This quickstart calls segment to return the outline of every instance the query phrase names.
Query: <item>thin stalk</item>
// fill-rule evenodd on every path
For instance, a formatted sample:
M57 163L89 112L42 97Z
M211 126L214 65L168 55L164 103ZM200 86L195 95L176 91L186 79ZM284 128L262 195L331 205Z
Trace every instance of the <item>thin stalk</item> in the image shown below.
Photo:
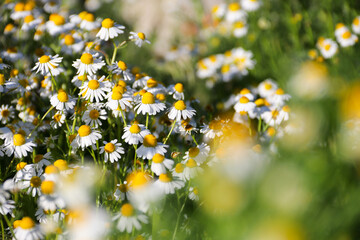
M185 205L187 198L187 194L184 201L184 202L178 214L177 220L174 231L172 239L174 240L176 239L176 235L180 220L181 214L185 206Z
M148 128L149 114L147 112L146 121L146 129L148 129Z
M134 167L136 171L137 165L136 167L137 155L137 144L135 144L134 147L135 151L134 156Z
M47 115L49 112L50 114L50 111L54 109L54 106L51 106L50 108L44 115L40 120L40 121L37 126L33 129L27 138L30 138L33 133L41 124L44 119Z
M16 237L13 231L12 225L10 221L9 220L6 215L3 215L8 226L12 234L14 239L16 240Z
M126 127L127 126L125 117L122 109L120 108L121 115L124 123L124 127Z
M170 136L175 126L176 122L175 120L173 123L170 131L164 142L165 145Z
M198 144L196 140L194 135L191 135L196 145L198 146Z

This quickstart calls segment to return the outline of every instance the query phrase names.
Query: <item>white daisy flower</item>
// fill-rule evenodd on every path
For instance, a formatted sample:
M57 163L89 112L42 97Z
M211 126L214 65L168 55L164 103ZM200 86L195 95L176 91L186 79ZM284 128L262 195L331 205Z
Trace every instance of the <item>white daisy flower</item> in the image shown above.
M76 149L80 147L82 148L82 150L87 147L92 145L96 143L96 141L100 139L102 137L100 131L93 129L91 129L91 127L87 125L83 125L78 128L78 133L75 138L72 142L71 145Z
M50 1L46 1L46 2L43 7L45 12L50 13L57 13L55 12L59 11L60 6L60 2L58 0L54 1L52 0Z
M87 14L89 12L85 11L83 11L78 14L74 14L69 16L70 22L76 24L80 24L81 22Z
M184 100L184 87L182 83L178 83L174 85L170 85L168 88L168 94L174 96L172 97L176 100Z
M157 142L157 139L154 135L150 134L149 134L144 137L143 144L137 149L137 153L138 157L145 159L152 159L155 154L158 153L163 155L166 153L168 145L164 145L163 143L159 142Z
M257 90L259 94L262 98L267 98L274 94L276 90L278 87L276 83L271 79L267 79L263 81L258 85L258 86Z
M270 111L264 112L261 116L264 122L268 125L273 127L275 126L279 126L283 121L287 121L289 119L289 115L290 109L286 104L281 110L275 109L274 109Z
M196 187L190 187L189 190L189 197L191 200L198 201L199 199L199 189Z
M253 102L249 102L251 101L247 98L248 97L242 96L239 100L234 106L235 111L241 113L239 112L244 112L249 113L247 112L253 111L253 110L256 106L257 105Z
M29 217L23 217L20 222L19 226L14 229L15 238L19 240L35 240L42 239L44 238L44 234L42 233L39 225L35 224L35 222Z
M182 100L178 100L173 106L170 110L170 111L168 115L169 119L177 121L185 120L186 119L191 118L195 115L196 111L190 107L188 106L186 106L185 102Z
M56 193L56 183L50 180L46 180L41 182L41 190L42 194L38 199L38 205L46 211L54 211L57 209L61 209L65 208L65 203L64 199L60 197L58 193Z
M21 28L21 30L25 31L29 31L37 27L42 21L42 19L41 18L37 18L35 19L33 15L29 14L31 15L27 15L24 19L24 22Z
M117 184L117 187L114 193L115 200L118 201L124 201L124 200L129 198L129 188L127 183L125 180L125 182L121 184Z
M151 171L155 173L157 175L164 173L168 172L166 171L172 169L173 165L174 165L174 161L170 159L165 158L165 156L161 154L157 153L153 156L151 164Z
M103 76L99 79L96 79L96 76L92 76L89 80L89 81L84 82L82 86L78 88L82 89L81 90L79 94L80 95L82 95L84 99L89 100L93 102L95 98L96 103L101 101L106 97L107 93L111 91L110 87L111 83L109 81L105 80L105 76Z
M102 120L106 120L107 118L107 112L99 106L94 104L93 104L88 107L88 108L84 113L82 117L82 119L85 123L87 125L92 126L96 128L102 125L101 119Z
M126 110L127 108L131 108L132 104L131 103L133 100L132 96L127 93L124 93L123 90L117 89L119 88L114 87L113 90L108 93L107 98L106 106L110 109L113 110L119 108L122 110Z
M57 111L52 118L53 119L50 123L51 127L55 129L56 129L62 126L65 121L66 117L64 113L64 111Z
M31 14L31 9L32 11L33 7L22 2L18 2L14 7L13 11L10 16L12 18L10 19L16 20L21 19Z
M197 163L194 159L190 158L190 160L189 158L185 164L184 171L183 173L186 180L189 180L195 177L204 171L203 170L201 167L199 167Z
M135 41L135 46L136 44L139 48L140 46L141 48L142 44L146 43L150 44L150 43L149 39L148 41L144 33L140 32L136 33L137 32L130 32L130 34L129 39L133 41Z
M108 67L110 72L111 70L113 74L122 74L125 81L132 81L134 80L134 76L133 75L128 68L127 64L125 62L118 60L120 61L116 62L112 65Z
M246 20L247 14L246 12L242 10L240 4L236 2L228 4L228 8L225 17L226 21L232 23L237 21Z
M137 111L137 114L141 114L144 115L148 114L151 115L155 115L160 112L166 109L166 105L164 103L158 102L158 100L155 101L155 97L152 93L148 92L147 92L143 94L141 101L135 108L135 111Z
M126 204L123 204L120 210L120 213L116 215L113 219L113 221L117 220L117 227L119 231L124 232L125 230L129 233L131 233L133 229L134 228L138 230L142 229L141 228L141 223L147 224L148 222L148 217L142 213L138 211L135 210L133 206L129 203L124 203Z
M3 198L5 199L0 199L0 213L1 215L5 215L9 214L14 217L13 211L15 208L15 201L7 199ZM1 193L0 195L1 197Z
M219 19L223 18L226 12L226 9L227 7L225 3L221 3L223 4L219 4L214 6L213 7L211 11L212 16L218 19Z
M58 56L58 55L53 56L49 55L50 56L44 55L42 57L38 58L39 63L38 61L33 69L32 67L32 71L35 71L35 69L37 74L40 71L42 75L47 75L48 73L52 74L52 72L61 62L63 58Z
M234 36L238 38L240 38L246 35L248 31L248 27L246 23L247 22L242 21L238 21L233 24L233 29L232 31Z
M82 86L83 82L87 81L90 76L84 75L75 75L72 79L71 81L75 86L79 88L80 87Z
M100 30L97 34L96 37L98 37L103 40L107 41L116 37L120 34L124 33L123 29L125 29L125 27L121 25L115 24L113 20L109 18L107 18L102 21L102 26Z
M343 23L338 23L335 28L335 37L338 38L345 32L349 30L348 29Z
M12 156L10 155L14 154L15 158L20 158L28 156L28 152L33 152L33 148L37 145L28 139L26 139L24 135L20 133L17 133L13 135L13 140L6 143L5 144L4 148L5 154L8 156Z
M10 23L6 25L4 29L4 35L10 35L14 33L19 29L15 27L14 24Z
M62 48L61 49L62 52L69 55L73 55L74 53L78 53L82 51L85 45L85 44L80 35L76 34L68 34L63 37L61 41Z
M37 171L41 171L43 167L43 166L47 166L51 164L52 163L48 160L52 159L51 154L51 152L46 152L48 153L44 154L45 155L39 154L35 155L34 160L33 158L34 165L37 170Z
M172 175L176 177L185 182L186 180L184 173L184 171L185 165L182 163L177 163L173 170L172 171Z
M94 30L100 27L101 24L97 21L96 22L95 17L94 15L90 13L86 13L83 17L82 15L82 20L80 24L80 28L85 30L90 31Z
M223 135L223 130L222 132L223 127L223 123L222 120L218 119L214 119L208 124L210 125L204 125L200 131L202 133L203 133L206 138L210 139L214 139L215 137L219 137Z
M166 94L167 91L165 87L160 83L153 78L149 78L146 83L146 86L144 88L146 91L151 93L155 96L157 96L159 94Z
M123 140L130 145L136 145L143 142L144 137L147 135L151 134L149 130L145 128L145 126L136 122L131 125L126 126L124 129L124 133L122 137Z
M284 94L286 93L280 88L279 87L271 97L269 97L269 102L275 106L276 107L282 106L284 105L286 101L287 101L292 97L288 94Z
M23 58L23 54L20 52L17 51L19 50L15 47L9 47L11 48L7 48L6 51L2 51L0 54L0 56L6 60L11 62L15 62L20 59Z
M27 189L27 194L31 195L33 197L37 196L36 195L40 196L41 195L41 191L40 189L42 181L42 175L41 177L42 172L36 172L38 173L31 175L33 174L26 175L22 181L22 187L23 189Z
M347 28L338 34L340 35L337 38L337 40L342 47L347 47L352 46L358 41L358 37L350 32Z
M258 10L261 5L262 5L262 2L259 0L241 0L241 5L244 10L250 12Z
M242 75L247 75L249 70L253 69L255 67L256 61L251 58L253 58L253 54L251 51L247 51L242 48L236 48L232 50L232 55L235 66L236 66Z
M262 98L257 98L254 103L256 104L256 106L252 111L248 112L248 114L251 119L260 118L261 115L266 112L270 110L265 104L266 104L266 101Z
M10 122L11 119L14 118L14 110L13 106L5 105L1 105L0 110L0 119L1 123L5 124L9 122Z
M65 110L69 110L73 109L76 103L76 100L67 94L64 90L60 89L59 91L50 98L50 102L52 106L56 108L57 110L61 111Z
M74 24L70 23L66 23L66 21L64 17L56 13L54 13L49 16L49 22L48 20L45 24L47 32L52 36L60 34L66 32L70 30L74 27Z
M338 49L338 46L336 42L330 39L324 39L322 42L321 46L319 48L320 52L325 59L328 59L334 56L336 53Z
M122 145L121 143L117 143L117 139L115 139L110 142L103 141L103 142L105 145L101 147L100 148L100 154L105 153L105 157L104 162L106 163L109 159L111 163L118 162L121 157L120 153L121 154L124 154L125 152L123 147L121 147Z
M180 189L183 187L184 187L185 183L176 177L172 176L172 174L170 173L162 173L161 175L160 173L158 180L157 179L154 183L154 186L159 190L161 194L174 194L175 192L175 190Z
M352 29L354 33L359 34L360 34L360 16L358 16L353 20L352 25Z
M97 57L100 56L96 53L94 54L88 53L83 53L80 59L77 59L77 60L73 62L72 66L76 68L77 70L77 74L80 75L85 75L83 74L91 75L95 75L95 73L105 65L105 62L100 58Z
M185 156L182 158L186 161L190 159L190 158L195 160L198 164L201 164L206 161L207 157L209 156L210 150L210 146L204 143L201 144L195 147L191 147L188 151L185 152Z

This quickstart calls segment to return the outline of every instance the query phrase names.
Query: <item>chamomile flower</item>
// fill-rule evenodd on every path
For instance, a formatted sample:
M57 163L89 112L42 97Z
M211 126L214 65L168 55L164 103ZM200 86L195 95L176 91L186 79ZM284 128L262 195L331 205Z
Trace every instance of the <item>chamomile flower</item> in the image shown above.
M170 111L168 115L169 119L179 121L194 117L196 111L190 107L188 106L186 106L185 102L182 100L178 100L173 106L170 110Z
M212 16L217 19L219 19L223 18L226 12L226 8L227 8L226 4L222 3L224 4L220 4L213 6L213 7L211 11Z
M195 147L191 147L188 151L185 152L184 160L186 161L190 159L190 158L195 160L198 164L201 164L206 161L207 157L209 156L210 150L210 146L204 143L201 144Z
M147 114L151 115L155 115L160 112L164 110L165 110L166 106L164 103L158 102L158 100L155 100L155 96L151 93L149 92L147 92L143 94L141 101L135 108L135 112L136 110L138 114L146 115Z
M165 156L161 154L157 153L153 156L151 166L151 171L155 173L157 175L164 173L168 172L166 171L172 169L173 165L174 165L174 161L170 159L165 158Z
M339 37L338 35L337 40L342 47L347 47L352 46L358 41L358 37L350 32L348 29L345 29L345 30L341 32L341 35L339 32Z
M143 142L145 136L151 134L149 130L145 128L145 126L136 122L131 125L126 126L124 129L124 133L122 137L123 140L130 145L135 145Z
M5 124L9 122L10 122L10 121L14 116L14 110L13 106L5 105L1 105L0 110L0 119L1 123Z
M62 126L65 121L66 117L64 113L64 111L57 111L52 118L53 119L50 123L51 127L55 129L56 129Z
M80 59L77 59L77 60L73 62L72 66L76 68L77 69L77 73L78 75L82 75L86 74L89 75L93 75L106 64L105 63L101 58L97 58L100 56L96 53L95 54L87 53L83 53Z
M96 76L89 77L89 81L84 82L82 86L80 87L81 91L80 91L79 95L83 95L83 98L92 102L93 102L95 98L95 102L99 102L103 100L106 96L108 94L106 93L111 91L110 88L111 83L109 81L105 80L105 76L103 76L99 79L96 79Z
M183 187L184 187L185 183L176 177L172 176L172 174L170 173L162 173L161 175L160 173L158 180L157 179L154 183L154 186L163 194L174 194L175 192L175 190L180 189Z
M146 159L152 159L155 154L158 153L163 155L166 153L168 145L164 145L163 143L159 142L157 142L157 139L154 135L150 134L149 134L144 137L143 144L137 149L137 153L138 157Z
M64 90L60 89L59 91L50 98L50 102L53 107L60 111L73 109L76 103L76 100L67 94Z
M174 96L172 97L176 100L184 100L184 87L182 83L177 83L174 85L170 85L168 88L168 94Z
M60 34L68 31L72 29L75 26L71 23L66 23L66 21L64 17L58 14L54 13L49 16L49 21L47 21L45 25L46 27L47 32L52 36Z
M227 21L231 23L238 21L245 20L247 16L246 12L242 10L240 4L236 2L228 4L228 8L225 17L226 21Z
M77 87L78 87L82 86L83 82L89 80L87 79L91 77L90 76L84 75L76 75L72 78L71 82Z
M94 15L90 13L86 13L83 17L82 15L82 20L80 24L80 28L85 30L90 31L94 30L100 27L100 23L99 22L95 20L95 16Z
M132 100L133 102L132 96L127 93L124 93L123 89L121 89L114 87L113 90L108 93L107 98L106 106L110 109L113 110L119 108L122 110L126 110L126 109L131 107L132 105Z
M29 31L37 27L42 21L42 19L40 18L34 18L34 16L30 14L31 15L27 15L24 19L24 22L21 28L21 30L25 31Z
M242 21L238 21L233 24L233 35L238 38L240 38L246 35L248 31L248 27L246 23L247 22Z
M131 233L133 229L134 228L138 230L142 229L141 228L141 223L147 224L148 222L148 217L141 212L136 210L130 203L126 203L124 204L123 204L120 210L120 213L116 215L113 219L114 221L117 220L117 228L122 232L126 231L125 230L129 233Z
M0 53L0 56L6 60L10 61L11 62L15 62L20 59L23 58L23 54L21 52L20 53L16 47L10 47Z
M107 112L99 106L93 104L88 107L88 108L84 113L82 119L85 123L87 125L92 126L96 128L102 125L102 124L101 120L105 120L107 119L106 114L107 116Z
M36 172L38 173L33 175L31 174L25 176L22 182L22 185L23 189L27 189L27 194L28 194L34 197L37 195L39 196L41 195L40 186L41 188L42 179L41 172Z
M239 99L239 100L234 106L235 111L238 112L247 112L247 113L253 110L256 106L257 105L253 102L249 102L251 101L246 97L244 96Z
M67 34L62 38L61 43L62 46L61 51L66 54L71 55L74 53L78 53L82 51L85 45L85 44L80 35L76 34Z
M46 211L54 211L58 208L60 209L65 208L65 203L64 199L60 197L56 190L57 187L55 182L51 180L43 180L41 184L41 190L42 194L38 199L38 205Z
M135 46L136 44L139 48L140 47L145 43L151 44L150 43L149 39L148 41L144 33L140 32L136 33L137 32L130 32L130 34L129 39L135 42Z
M109 70L112 71L113 74L122 74L125 81L133 81L134 77L131 73L126 63L120 60L119 61L114 63L113 65L109 66Z
M14 7L13 11L10 16L12 18L10 19L17 20L26 17L26 16L31 14L31 10L34 8L29 5L22 2L18 2Z
M129 188L127 182L125 181L124 183L118 184L117 183L117 187L114 193L115 200L117 201L122 200L120 201L124 201L124 200L129 198Z
M336 53L338 49L338 46L336 42L330 39L324 39L319 49L323 57L327 59L333 57Z
M42 57L38 58L39 63L38 61L33 69L32 67L32 71L35 71L35 69L37 74L40 71L42 75L47 75L48 73L52 74L51 71L53 71L61 62L63 58L58 56L58 55L53 56L49 55L43 55Z
M0 199L0 213L1 215L5 215L9 214L13 216L14 216L13 211L15 208L15 201L9 199L3 198L4 199ZM2 198L1 194L0 195Z
M273 95L278 87L276 83L271 79L266 79L259 84L257 89L259 94L262 98L267 98Z
M121 159L121 154L124 154L125 152L123 147L122 146L121 148L122 144L117 142L117 139L115 139L110 142L103 141L103 142L105 145L101 147L100 148L100 154L104 153L105 155L105 160L104 158L105 164L108 160L112 163L119 161L120 157Z
M97 130L91 128L91 127L87 125L83 125L79 127L77 131L78 132L75 138L72 142L71 144L74 148L78 148L81 147L83 151L85 147L87 147L92 145L96 143L96 141L100 139L102 137L100 132Z
M52 0L50 1L46 1L46 4L45 2L43 9L44 7L45 12L50 13L55 13L59 10L60 6L60 1L56 0Z
M24 136L23 133L17 133L12 136L12 141L9 141L5 143L4 149L5 153L8 156L12 156L10 155L14 154L15 158L20 158L28 156L28 152L32 153L34 147L37 145L31 141Z
M204 171L203 170L201 167L199 167L197 163L194 159L190 158L189 158L185 164L184 171L184 175L185 179L189 180L195 177Z
M233 49L232 52L233 62L238 69L241 74L243 75L247 75L249 70L253 69L255 67L256 61L251 58L253 58L253 54L251 51L247 51L242 48L235 48L237 49Z
M0 60L0 70L2 70L10 68L11 67L7 64L3 63L3 59L1 57ZM2 85L1 78L0 80L0 87ZM3 75L2 73L1 75Z
M176 177L185 182L186 180L184 173L184 171L185 165L182 163L177 163L173 170L172 171L172 175Z
M250 12L258 10L262 3L260 0L241 0L241 5L244 10Z
M202 133L203 133L206 138L210 139L214 139L215 137L219 137L223 135L223 129L224 125L222 120L218 119L213 119L208 125L204 125L200 131Z
M284 105L286 101L288 101L291 97L290 95L285 93L283 89L279 88L278 88L273 95L269 98L269 102L276 106L274 107L282 106Z
M125 27L121 25L115 24L115 23L112 19L108 18L107 18L102 21L102 26L100 30L97 34L96 37L98 37L103 40L107 41L116 37L120 34L124 33L123 29L125 29Z
M47 153L43 155L44 154L37 154L33 159L33 160L35 167L37 170L38 171L44 167L42 166L47 166L51 164L52 163L48 160L52 159L51 154L51 152L47 152Z
M44 238L44 234L42 233L39 225L35 224L35 222L29 217L23 217L20 222L19 226L14 229L15 238L19 240L37 240L42 239Z
M359 34L360 34L360 16L358 16L353 20L352 25L352 29L354 33Z
M10 23L6 25L4 29L4 35L10 35L16 32L17 31L17 27L14 26L14 24Z
M199 199L199 189L196 187L190 187L189 190L189 197L191 200L198 201Z

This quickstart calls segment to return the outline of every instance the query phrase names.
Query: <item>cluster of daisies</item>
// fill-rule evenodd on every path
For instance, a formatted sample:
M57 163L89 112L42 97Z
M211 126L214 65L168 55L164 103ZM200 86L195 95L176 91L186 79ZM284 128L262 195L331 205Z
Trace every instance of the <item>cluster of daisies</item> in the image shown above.
M258 0L241 0L241 1L228 4L223 3L218 5L215 5L212 9L211 15L213 19L214 23L215 29L218 32L222 35L232 35L237 38L245 37L248 31L248 26L247 22L248 12L252 12L258 10L262 3Z
M342 48L346 48L355 45L358 41L358 36L356 36L360 34L360 16L357 16L353 21L351 26L352 32L346 25L342 23L338 23L335 28L335 34L336 41L330 38L320 37L317 42L316 46L323 58L328 59L333 57L338 51L338 43ZM311 50L308 55L313 59L317 58L317 54L316 50Z
M207 85L212 86L214 82L219 81L228 82L236 78L241 78L249 74L249 70L252 70L255 66L256 62L253 58L253 53L242 48L238 47L230 50L222 54L216 54L202 59L197 62L197 77L203 79L207 79Z

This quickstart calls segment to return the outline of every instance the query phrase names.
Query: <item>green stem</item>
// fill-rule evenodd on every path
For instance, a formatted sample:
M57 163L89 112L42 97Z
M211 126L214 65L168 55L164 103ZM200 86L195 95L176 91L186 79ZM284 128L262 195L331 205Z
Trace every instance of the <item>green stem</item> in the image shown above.
M44 115L40 120L40 121L37 126L33 129L27 138L30 138L33 133L41 124L44 119L47 115L49 112L50 114L50 111L54 109L54 106L51 106L50 108Z
M146 129L148 129L148 128L149 114L147 112L146 121Z
M116 57L118 47L116 46L115 42L113 42L114 47L113 56L112 54L111 66L114 62Z
M181 214L185 206L185 205L187 198L187 194L184 201L184 202L178 214L177 220L174 231L172 239L174 240L176 239L176 235L180 220Z
M3 215L8 226L12 234L14 239L16 240L15 233L14 235L12 224L9 220L6 215Z
M137 165L136 167L137 157L137 144L135 144L134 147L135 151L134 158L134 165L135 171L136 169Z
M248 113L247 114L248 121L249 127L249 133L251 137L252 135L251 123L251 119Z
M196 145L198 146L198 144L196 140L194 135L191 135Z
M175 119L173 123L170 131L164 142L165 145L170 136L175 126L176 122Z
M124 127L126 127L127 126L125 117L122 109L120 108L121 115L124 123Z
M51 71L52 70L50 70L52 85L53 83L53 90L56 90L56 92L58 88L55 80Z

